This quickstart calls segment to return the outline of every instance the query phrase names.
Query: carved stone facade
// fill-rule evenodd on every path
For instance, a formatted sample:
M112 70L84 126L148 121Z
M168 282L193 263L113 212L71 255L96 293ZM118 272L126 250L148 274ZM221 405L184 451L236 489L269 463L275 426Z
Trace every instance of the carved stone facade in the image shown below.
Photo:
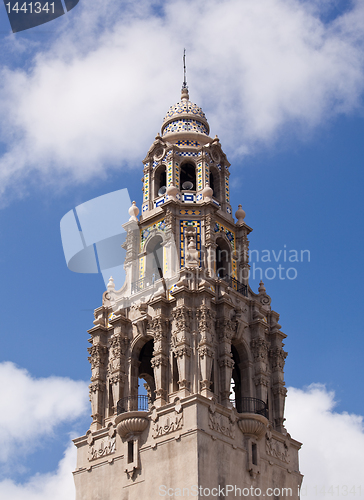
M234 222L230 203L229 180L229 164L217 137L210 139L207 120L201 109L189 101L188 92L183 88L181 101L169 110L162 126L162 135L157 136L144 161L143 202L140 218L135 203L130 210L130 221L123 225L126 231L125 285L117 291L112 278L103 297L102 306L95 310L94 326L89 332L91 373L90 396L93 420L86 435L75 440L78 451L77 469L74 474L78 500L109 500L158 499L162 485L172 488L189 488L195 484L208 488L219 486L219 481L241 487L288 487L292 489L292 498L298 498L298 488L302 479L298 466L299 443L291 438L284 426L284 404L286 393L284 378L285 351L283 342L286 336L278 323L279 315L271 309L271 301L262 282L256 294L249 286L248 236L252 229L244 222L245 214L240 205ZM138 385L146 389L142 395Z

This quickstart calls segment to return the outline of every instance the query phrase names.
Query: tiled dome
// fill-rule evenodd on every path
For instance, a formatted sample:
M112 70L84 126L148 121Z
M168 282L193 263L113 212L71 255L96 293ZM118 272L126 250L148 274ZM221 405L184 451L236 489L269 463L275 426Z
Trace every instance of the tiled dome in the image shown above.
M178 103L170 107L163 121L162 128L162 136L165 136L169 134L182 133L196 133L208 136L209 132L209 126L205 115L201 108L189 100L187 88L183 88L181 99Z
M164 121L168 120L173 117L177 118L183 113L193 114L194 116L204 118L206 121L206 116L200 107L188 100L181 100L181 101L170 107L164 119Z

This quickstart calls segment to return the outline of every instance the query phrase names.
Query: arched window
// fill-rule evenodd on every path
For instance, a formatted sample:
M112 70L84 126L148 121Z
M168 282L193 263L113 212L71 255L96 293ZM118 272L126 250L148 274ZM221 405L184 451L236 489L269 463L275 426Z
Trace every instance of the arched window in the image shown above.
M152 367L152 362L154 347L154 343L153 338L145 342L145 338L141 338L133 348L131 356L131 366L129 382L129 395L119 400L117 406L118 414L129 411L147 411L155 399L155 386L154 371Z
M154 177L154 197L156 198L165 194L166 188L166 166L164 165L160 165L155 172Z
M234 364L231 381L231 391L232 393L230 397L238 413L241 413L249 407L249 402L252 395L250 364L246 348L242 342L231 345L231 353Z
M234 405L239 414L242 412L242 402L241 379L240 364L240 360L238 352L234 345L231 346L232 357L234 361L234 368L233 368L231 384L232 392L231 397L234 401Z
M147 396L149 405L154 402L155 396L155 385L154 372L151 363L152 357L153 359L154 341L149 339L142 348L139 355L139 359L138 377L139 381L138 388L138 406L143 406L143 397ZM146 409L145 406L141 409Z
M216 254L216 273L217 277L223 278L226 276L230 276L231 272L231 261L230 248L227 242L222 238L218 238L216 242L217 243Z
M181 167L180 180L181 190L191 190L195 191L196 189L196 168L194 164L190 163L184 163Z
M209 181L209 185L213 191L215 195L215 187L214 176L212 172L210 172Z
M146 276L150 276L154 275L154 279L157 280L163 277L163 238L159 235L157 235L151 239L147 246L146 250L147 254L146 259Z
M211 167L210 169L209 182L209 186L212 188L213 192L213 196L216 200L221 201L220 177L219 173L215 168Z

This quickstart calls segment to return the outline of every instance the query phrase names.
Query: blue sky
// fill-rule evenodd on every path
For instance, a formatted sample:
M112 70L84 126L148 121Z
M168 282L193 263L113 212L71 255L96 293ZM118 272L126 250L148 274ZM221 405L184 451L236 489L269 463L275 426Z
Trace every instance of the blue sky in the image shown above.
M0 11L1 56L0 137L0 222L1 376L19 392L18 415L33 419L39 433L35 441L30 432L19 438L9 422L9 448L0 465L0 490L23 499L42 500L48 490L31 497L29 482L35 473L50 473L56 482L65 472L57 468L71 436L86 432L89 422L86 384L91 371L87 359L87 329L92 327L93 309L100 305L104 286L101 275L74 274L67 269L60 239L59 223L64 214L82 202L124 187L141 207L142 160L159 130L167 108L178 100L182 78L181 54L186 44L188 57L188 80L191 100L201 105L209 120L212 137L217 133L231 163L231 197L234 212L240 202L246 212L246 221L253 229L249 247L256 251L310 250L310 262L294 263L297 279L263 279L274 309L281 314L280 324L287 337L286 385L294 388L295 408L289 410L291 434L300 441L314 440L311 423L337 419L343 426L337 439L349 443L348 433L356 428L354 456L363 459L358 445L363 442L362 355L364 348L362 320L363 278L363 168L364 146L363 91L364 56L363 1L278 0L209 2L209 11L203 2L142 2L137 5L114 0L81 2L74 10L49 24L13 36L4 9ZM55 379L65 390L79 390L78 402L68 401L66 414L55 404L53 428L47 429L43 419L26 410L30 401L24 387L41 387L39 379L48 380L50 394ZM303 472L314 480L309 464L320 452L308 443L306 456L302 455ZM311 404L314 421L299 419L299 407ZM292 267L281 261L255 264L265 272L267 267ZM5 361L29 372L13 382L14 368ZM337 476L334 462L325 477ZM43 389L34 389L35 399L44 397ZM14 451L16 443L22 447L22 457ZM72 462L72 451L63 459ZM311 383L326 385L308 389ZM361 477L349 476L359 484ZM257 291L257 280L250 285Z

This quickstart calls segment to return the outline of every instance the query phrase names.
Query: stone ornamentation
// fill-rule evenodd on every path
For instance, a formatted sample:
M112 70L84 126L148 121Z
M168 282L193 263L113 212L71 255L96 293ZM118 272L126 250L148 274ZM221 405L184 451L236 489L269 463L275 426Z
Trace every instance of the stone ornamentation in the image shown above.
M114 426L110 426L109 432L107 437L101 439L95 440L90 430L88 433L87 441L89 445L88 456L89 461L95 460L106 456L114 454L116 450L116 437L115 439L116 430Z
M282 442L275 439L267 434L266 439L266 453L270 456L276 458L285 463L288 464L290 463L290 458L289 453L288 446L286 442Z
M272 365L273 369L279 368L278 369L282 370L284 369L285 361L286 358L288 353L283 350L283 348L276 347L276 348L269 350L269 355L272 360Z
M220 414L216 412L215 407L210 405L209 410L209 425L208 423L210 429L220 433L227 437L232 438L230 439L235 439L235 418L231 419L224 415Z
M158 421L154 423L152 436L155 440L156 438L182 429L183 425L183 414L177 415L173 417L167 416L161 417Z
M196 235L195 231L191 230L190 231L186 231L185 236L185 241L187 242L186 257L186 262L185 266L186 268L193 267L199 267L199 253L197 249L196 248Z
M268 359L268 355L269 345L267 341L261 338L256 338L251 341L251 345L252 351L254 358L255 361L261 361L266 363Z

